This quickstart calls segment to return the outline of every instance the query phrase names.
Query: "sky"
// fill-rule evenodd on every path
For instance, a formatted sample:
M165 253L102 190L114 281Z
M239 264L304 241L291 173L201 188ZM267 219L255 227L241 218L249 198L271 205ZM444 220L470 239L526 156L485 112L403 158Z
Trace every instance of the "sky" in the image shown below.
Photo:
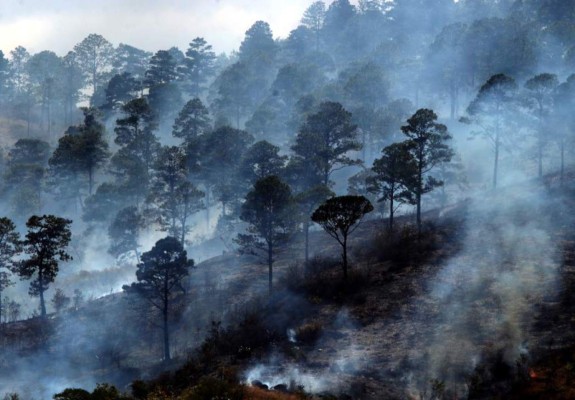
M10 51L20 44L32 54L45 50L50 50L61 56L72 50L74 46L91 33L101 34L115 46L124 43L152 52L176 46L185 51L193 38L203 36L218 54L238 49L246 31L256 20L264 20L270 24L275 37L285 38L297 25L306 8L311 4L313 0L0 0L0 48L7 57Z

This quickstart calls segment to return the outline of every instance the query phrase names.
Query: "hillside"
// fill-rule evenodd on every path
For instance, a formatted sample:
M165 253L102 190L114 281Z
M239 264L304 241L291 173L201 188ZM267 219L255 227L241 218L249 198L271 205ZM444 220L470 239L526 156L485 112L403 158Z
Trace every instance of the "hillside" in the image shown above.
M123 294L108 296L51 319L47 325L36 319L5 325L2 335L9 349L16 341L25 366L37 364L39 359L67 358L67 368L34 371L56 390L54 375L64 377L66 387L107 382L127 391L134 379L149 379L165 368L176 370L183 362L183 372L150 381L148 390L183 394L207 376L253 385L300 387L307 393L326 394L362 399L401 398L409 396L429 398L434 391L472 398L506 398L512 393L529 393L537 399L558 385L564 394L569 383L563 377L572 361L554 355L573 347L572 322L573 253L574 233L571 227L575 208L570 189L546 188L535 183L502 190L450 207L442 212L427 212L424 235L419 245L409 217L400 217L395 237L387 237L384 220L365 220L352 237L353 271L347 282L342 281L336 242L321 231L311 234L311 248L316 250L306 278L302 273L301 242L283 250L276 264L277 278L272 298L266 294L266 268L252 259L228 253L199 263L190 278L189 291L173 334L177 357L170 365L154 362L154 353L160 355L158 331L141 311L126 313L127 300ZM22 362L15 365L5 358L4 365L18 377ZM129 329L138 329L139 341L134 343ZM198 351L188 352L203 341Z
M573 334L575 144L575 2L560 0L342 0L274 2L235 0L208 2L50 2L29 0L4 6L0 26L0 344L0 399L17 400L383 399L443 400L448 399L572 398ZM213 47L221 42L237 40L237 49L226 54Z

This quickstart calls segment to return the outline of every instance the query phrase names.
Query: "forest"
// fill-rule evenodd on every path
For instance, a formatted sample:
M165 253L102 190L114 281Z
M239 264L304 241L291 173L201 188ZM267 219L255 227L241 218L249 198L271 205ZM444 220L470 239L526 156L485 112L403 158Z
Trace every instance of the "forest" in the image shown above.
M311 2L287 37L274 37L273 28L263 20L253 21L237 50L219 54L203 37L189 38L189 48L173 47L150 52L91 33L62 56L48 49L32 54L21 45L0 57L0 398L5 400L388 399L567 399L575 396L575 2L568 0L322 0Z

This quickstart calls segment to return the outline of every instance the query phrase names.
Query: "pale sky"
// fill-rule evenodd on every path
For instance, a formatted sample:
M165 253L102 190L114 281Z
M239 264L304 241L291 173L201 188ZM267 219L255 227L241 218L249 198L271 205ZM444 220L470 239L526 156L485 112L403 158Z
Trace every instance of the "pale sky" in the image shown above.
M192 39L199 36L204 37L217 53L238 49L246 31L256 20L264 20L270 24L275 37L285 38L297 25L303 13L314 0L0 0L0 48L8 58L9 52L17 46L22 45L32 54L47 49L63 56L90 33L101 34L115 46L122 42L151 52L176 46L185 51Z

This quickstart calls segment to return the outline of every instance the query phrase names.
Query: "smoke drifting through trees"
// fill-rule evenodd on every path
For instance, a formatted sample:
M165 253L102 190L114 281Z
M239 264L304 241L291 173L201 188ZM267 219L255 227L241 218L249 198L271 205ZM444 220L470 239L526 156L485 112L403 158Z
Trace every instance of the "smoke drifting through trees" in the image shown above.
M31 308L17 307L27 298L22 283L7 287L14 262L20 261L20 273L36 282L30 293L41 297L41 315L79 305L82 292L72 297L74 288L96 298L134 280L135 269L155 243L167 234L194 251L193 258L238 250L234 238L244 246L266 251L269 291L275 283L272 272L277 255L300 237L305 243L296 257L310 262L309 236L312 212L329 198L349 193L384 202L391 233L397 216L409 214L415 204L419 234L424 231L426 210L471 196L462 253L444 265L429 286L431 296L443 310L430 320L429 358L416 374L451 380L440 354L448 354L457 365L467 368L462 353L452 353L447 343L459 343L477 358L487 337L502 337L506 362L515 361L529 325L529 296L541 298L555 286L556 249L549 239L555 227L543 218L518 224L517 214L537 215L551 199L537 187L532 193L514 192L506 197L486 197L485 187L501 190L536 177L541 185L547 172L560 171L560 183L568 186L572 166L575 49L572 25L575 7L567 1L437 1L432 9L419 0L361 1L355 6L346 0L329 2L313 2L287 37L274 40L273 28L266 21L255 21L247 30L237 53L219 56L205 38L190 38L188 49L168 48L149 53L124 43L117 46L98 34L90 34L62 58L48 50L31 54L21 46L0 57L0 128L3 134L1 210L15 223L15 229L5 220L7 231L25 233L25 222L47 213L71 228L71 238L62 226L60 245L69 249L40 255L29 237L25 245L31 260L20 260L7 247L0 268L0 294L7 295L1 321L33 316ZM130 336L114 335L111 321L102 331L112 344L107 355L119 364L128 357ZM469 316L479 314L487 321L471 338ZM468 193L460 190L464 180L456 170L467 172ZM57 272L55 259L65 260L74 258ZM90 108L76 109L79 101L90 103ZM27 357L20 371L35 363ZM49 274L39 273L40 266L49 266ZM502 315L503 323L493 321L493 314ZM476 257L484 248L494 252ZM222 305L209 308L224 313ZM486 304L489 293L495 304ZM534 286L537 276L544 284Z

